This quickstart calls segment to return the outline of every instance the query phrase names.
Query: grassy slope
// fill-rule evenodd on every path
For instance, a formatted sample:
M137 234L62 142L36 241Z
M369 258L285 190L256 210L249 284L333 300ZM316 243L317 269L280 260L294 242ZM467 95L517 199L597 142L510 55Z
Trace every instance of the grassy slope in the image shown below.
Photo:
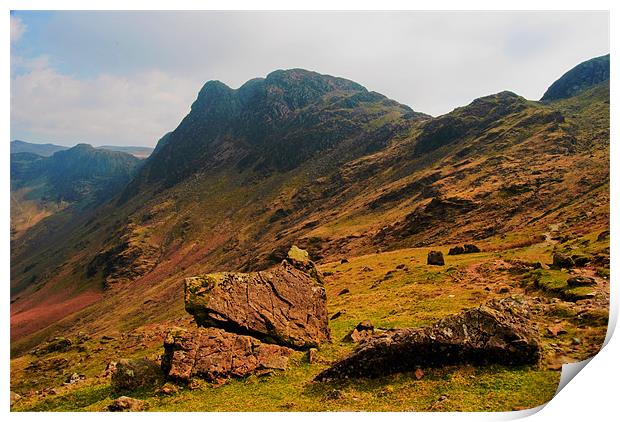
M201 382L196 390L185 388L172 397L161 397L145 392L136 396L148 401L152 410L302 411L323 410L457 410L461 411L510 410L537 406L551 399L559 381L558 363L580 360L593 355L600 346L606 330L606 280L599 279L599 303L583 315L600 316L586 324L576 315L579 305L555 301L553 293L530 289L523 274L516 274L502 267L509 258L548 262L556 244L547 241L520 248L505 249L500 239L485 245L500 251L447 257L446 267L425 266L426 248L406 249L383 253L350 257L348 263L330 262L320 266L325 273L330 315L343 310L342 316L330 322L334 341L320 349L318 364L309 365L302 353L296 352L289 371L264 378L250 377L231 381L218 389ZM411 373L384 377L374 380L361 380L322 384L311 383L312 378L330 362L350 351L353 346L342 339L361 319L371 319L377 327L383 328L425 325L447 315L499 296L498 288L505 285L511 287L508 294L544 298L536 321L544 343L544 359L538 367L507 368L499 366L483 367L449 367L425 370L425 377L418 381ZM173 325L191 325L191 320L180 311L179 319L143 327L120 336L112 330L117 339L108 341L95 338L85 343L82 350L57 354L71 361L65 370L40 373L34 379L25 368L38 358L27 354L12 361L12 390L22 393L45 386L59 386L71 372L85 373L87 380L75 386L57 387L57 395L34 395L19 402L13 410L102 410L111 400L109 380L100 376L108 361L124 356L148 356L155 358L162 353L163 334ZM587 247L573 250L582 253L591 253L608 247L608 240L598 241L594 232L582 238L571 247L589 240ZM569 332L556 338L544 338L546 327L560 322ZM541 272L550 279L564 279L565 273L547 269ZM343 398L331 401L325 397L334 389L342 390ZM351 290L349 294L338 295L345 287ZM395 270L398 264L406 264L406 269ZM580 345L573 344L572 338L579 338ZM443 394L448 400L437 402ZM441 248L445 253L449 245Z

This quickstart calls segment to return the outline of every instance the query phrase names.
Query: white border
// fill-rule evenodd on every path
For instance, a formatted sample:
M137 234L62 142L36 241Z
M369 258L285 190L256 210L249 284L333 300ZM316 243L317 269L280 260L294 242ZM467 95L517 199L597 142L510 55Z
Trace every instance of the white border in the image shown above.
M612 65L611 124L612 133L611 148L611 194L611 233L612 251L616 250L620 234L614 222L618 216L618 189L615 183L618 179L617 138L618 109L616 105L618 98L615 82L620 71L616 59L616 45L614 41L618 36L615 26L618 12L613 8L618 2L595 0L580 2L572 0L556 1L533 0L505 1L471 0L467 2L455 0L416 2L401 0L384 0L380 2L365 0L350 1L332 0L299 1L271 0L256 1L248 0L226 1L177 0L173 1L159 0L130 1L126 0L10 0L2 2L3 15L1 19L3 46L9 46L9 10L51 10L194 10L201 9L226 10L414 10L610 10L611 60ZM612 285L612 315L607 345L550 403L532 411L501 413L393 413L384 416L397 420L448 420L471 421L513 419L530 415L532 420L591 421L605 421L617 418L617 378L619 372L618 358L620 354L619 340L611 335L617 318L618 302L618 290L614 281ZM4 321L1 328L4 341L1 361L3 376L0 383L3 398L0 402L3 412L9 412L9 293L9 206L0 208L4 232L1 245L5 291L2 302ZM223 421L239 421L248 419L313 421L318 417L329 420L352 418L369 421L382 416L375 413L342 414L278 413L255 414L241 413L232 414L224 413L206 415L198 413L186 414L173 417L196 419L212 418ZM5 94L0 122L0 128L5 135L1 155L3 175L2 182L3 197L7 204L9 200L9 142L10 137L9 116L10 49L5 47L1 50L0 82ZM161 419L172 417L166 414L134 414L112 415L100 413L85 416L96 419L110 417L138 419ZM85 414L70 414L48 413L43 417L52 420L60 420L84 418ZM17 420L29 420L40 417L36 414L12 413L8 417ZM612 254L612 268L617 268L617 256ZM611 278L615 280L615 271Z

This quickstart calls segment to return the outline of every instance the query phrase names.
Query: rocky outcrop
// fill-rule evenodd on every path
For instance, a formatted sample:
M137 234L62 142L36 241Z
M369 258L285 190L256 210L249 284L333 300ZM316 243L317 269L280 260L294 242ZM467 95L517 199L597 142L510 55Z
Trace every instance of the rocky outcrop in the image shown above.
M533 364L539 361L542 350L537 331L529 318L529 307L513 298L507 298L500 301L492 301L485 305L447 317L428 327L392 330L369 340L352 353L318 375L315 380L351 377L375 377L386 374L413 370L418 367L435 367L465 363L514 365Z
M144 234L144 229L132 223L127 225L119 235L121 239L119 243L99 252L89 263L87 267L87 277L94 277L97 273L101 272L104 278L105 287L109 289L135 280L146 274L155 268L158 263L161 252L159 248L153 245L149 240L148 236Z
M289 348L272 344L265 344L250 336L235 334L216 328L198 328L191 330L174 330L169 333L164 344L164 355L162 359L162 369L168 378L176 381L187 382L193 377L200 377L212 382L220 382L232 377L241 377L262 371L287 369L288 359L293 350Z
M326 304L326 294L321 275L304 250L293 247L279 266L269 270L250 273L216 273L187 278L185 282L185 307L200 327L218 327L237 334L250 335L260 340L298 349L305 349L316 346L330 338Z
M345 336L345 340L352 341L356 343L361 343L371 338L374 333L374 327L373 323L369 320L364 320L357 324L357 325L350 333Z
M429 251L428 255L427 256L427 265L434 265L441 266L445 265L443 254L441 251Z
M448 255L457 255L462 254L477 253L481 252L479 248L475 245L471 244L466 244L462 246L456 246L454 247L449 249Z
M569 287L573 287L588 286L596 285L596 282L594 278L583 276L577 276L567 279L567 284Z
M70 349L72 345L72 341L70 339L62 337L57 337L48 341L42 345L33 350L31 353L36 356L40 356L48 354L54 352L64 352Z
M145 358L131 360L121 359L116 365L111 377L111 384L113 392L117 393L126 391L147 390L153 390L157 387L163 384L163 375L160 366L156 363Z
M554 253L553 256L553 266L557 268L572 268L576 265L575 264L571 257L560 253Z

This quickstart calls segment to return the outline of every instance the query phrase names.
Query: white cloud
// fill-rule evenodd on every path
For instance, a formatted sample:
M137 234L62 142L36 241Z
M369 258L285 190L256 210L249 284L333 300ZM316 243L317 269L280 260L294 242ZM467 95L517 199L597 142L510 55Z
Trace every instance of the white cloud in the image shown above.
M72 145L78 142L85 142L97 145L107 144L128 145L152 145L166 132L175 128L187 112L200 87L200 83L174 77L159 71L144 71L127 78L105 74L92 79L81 80L58 72L47 66L36 66L28 72L14 77L11 88L11 126L12 138L36 141L47 141Z
M26 30L26 27L22 21L19 17L11 16L10 19L10 35L11 43L15 42L21 39L22 36Z
M152 144L165 132L174 129L189 107L203 83L216 78L235 88L253 77L262 77L276 69L300 67L350 79L423 112L435 115L446 113L479 97L508 89L530 99L539 99L548 86L564 72L584 60L609 52L609 32L607 12L315 12L161 12L57 12L47 15L44 25L23 18L30 31L38 34L13 45L12 114L12 136L26 139L72 142Z

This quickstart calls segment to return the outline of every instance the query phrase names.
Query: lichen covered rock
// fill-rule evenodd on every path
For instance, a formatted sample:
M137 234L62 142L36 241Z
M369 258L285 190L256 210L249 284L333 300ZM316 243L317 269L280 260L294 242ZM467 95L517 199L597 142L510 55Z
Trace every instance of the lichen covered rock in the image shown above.
M330 338L326 304L326 292L322 282L321 274L309 258L307 253L293 246L289 252L288 256L279 266L269 270L249 273L237 273L227 272L207 274L185 279L185 310L194 316L196 323L203 327L218 327L237 334L250 335L263 341L300 349L315 347Z
M289 355L294 351L289 348L272 344L263 343L253 337L232 333L216 328L197 328L190 330L175 329L169 333L164 344L164 355L162 359L162 369L167 377L175 381L187 382L193 377L200 377L212 382L218 382L233 377L242 377L263 370L283 370L287 368Z
M315 380L351 377L375 377L386 374L413 370L417 367L434 367L467 363L476 364L493 364L514 365L533 364L539 361L541 354L541 347L537 332L529 318L529 309L527 305L511 298L507 298L500 301L495 300L485 305L447 317L428 327L393 330L368 340L352 353L318 375Z
M163 374L160 367L157 363L145 358L140 359L134 359L130 360L124 359L119 360L115 367L111 377L111 383L112 389L115 393L128 391L145 390L153 390L163 384Z

